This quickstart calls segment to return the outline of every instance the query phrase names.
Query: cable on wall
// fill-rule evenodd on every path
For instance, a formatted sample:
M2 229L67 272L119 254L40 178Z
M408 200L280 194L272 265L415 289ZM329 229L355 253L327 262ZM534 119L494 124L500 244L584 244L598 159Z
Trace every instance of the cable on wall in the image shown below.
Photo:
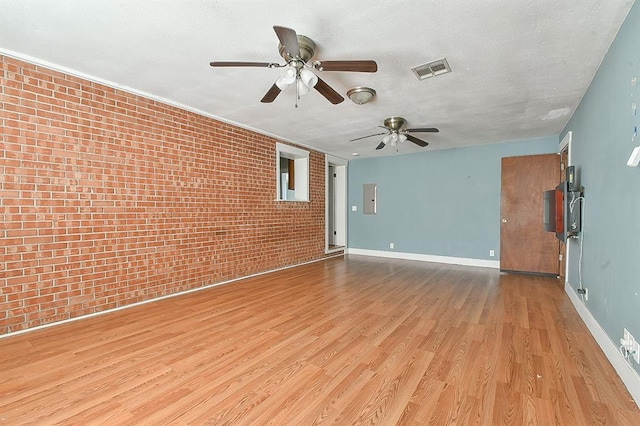
M581 222L581 231L580 235L575 236L574 238L579 238L579 252L578 273L578 277L579 281L578 286L578 293L582 295L583 299L584 299L586 291L583 286L582 274L583 244L584 239L585 235L584 226L584 217L585 201L584 196L575 197L575 194L571 193L572 198L569 204L569 209L572 214L576 203L581 202L582 207L580 212L581 216L580 220Z

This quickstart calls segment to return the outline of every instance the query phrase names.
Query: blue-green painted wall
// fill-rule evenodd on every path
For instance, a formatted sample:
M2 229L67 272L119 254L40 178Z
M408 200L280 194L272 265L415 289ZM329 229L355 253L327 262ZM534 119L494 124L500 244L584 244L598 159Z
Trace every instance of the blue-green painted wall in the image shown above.
M589 292L587 308L614 342L618 342L625 327L640 340L640 168L628 168L626 163L635 145L640 145L640 136L631 142L634 126L640 127L640 111L633 117L631 105L634 101L640 109L640 4L636 3L631 10L582 101L563 132L572 131L572 163L577 167L578 182L585 187L582 284ZM574 289L579 286L579 239L570 243L569 269L568 280ZM638 84L632 88L631 78L638 78Z
M501 159L505 157L558 152L558 136L454 149L439 150L377 158L356 159L349 162L349 206L358 206L358 211L353 213L349 207L348 228L348 248L389 251L389 242L396 244L393 251L397 252L476 259L499 260ZM363 184L377 183L377 215L363 215ZM495 250L495 258L488 257L491 249Z

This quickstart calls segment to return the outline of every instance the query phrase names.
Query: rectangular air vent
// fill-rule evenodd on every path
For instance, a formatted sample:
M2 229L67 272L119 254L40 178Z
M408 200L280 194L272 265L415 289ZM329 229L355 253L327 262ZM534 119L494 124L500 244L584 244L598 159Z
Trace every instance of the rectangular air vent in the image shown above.
M451 72L450 66L445 58L444 58L434 61L433 61L410 69L416 76L420 80L422 80L442 74L446 73Z

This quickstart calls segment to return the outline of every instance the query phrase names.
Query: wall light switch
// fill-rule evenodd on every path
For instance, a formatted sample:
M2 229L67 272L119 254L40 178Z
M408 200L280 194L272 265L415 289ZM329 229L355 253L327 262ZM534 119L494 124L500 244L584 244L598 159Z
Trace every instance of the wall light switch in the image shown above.
M352 205L354 206L351 206L351 211L353 212L357 212L358 209L356 205Z

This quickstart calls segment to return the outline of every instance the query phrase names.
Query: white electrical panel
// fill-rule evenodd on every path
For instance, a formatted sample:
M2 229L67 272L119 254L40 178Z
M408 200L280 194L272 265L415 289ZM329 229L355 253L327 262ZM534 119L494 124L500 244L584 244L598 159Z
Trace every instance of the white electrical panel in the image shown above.
M363 184L363 214L371 215L372 214L377 214L377 184Z

